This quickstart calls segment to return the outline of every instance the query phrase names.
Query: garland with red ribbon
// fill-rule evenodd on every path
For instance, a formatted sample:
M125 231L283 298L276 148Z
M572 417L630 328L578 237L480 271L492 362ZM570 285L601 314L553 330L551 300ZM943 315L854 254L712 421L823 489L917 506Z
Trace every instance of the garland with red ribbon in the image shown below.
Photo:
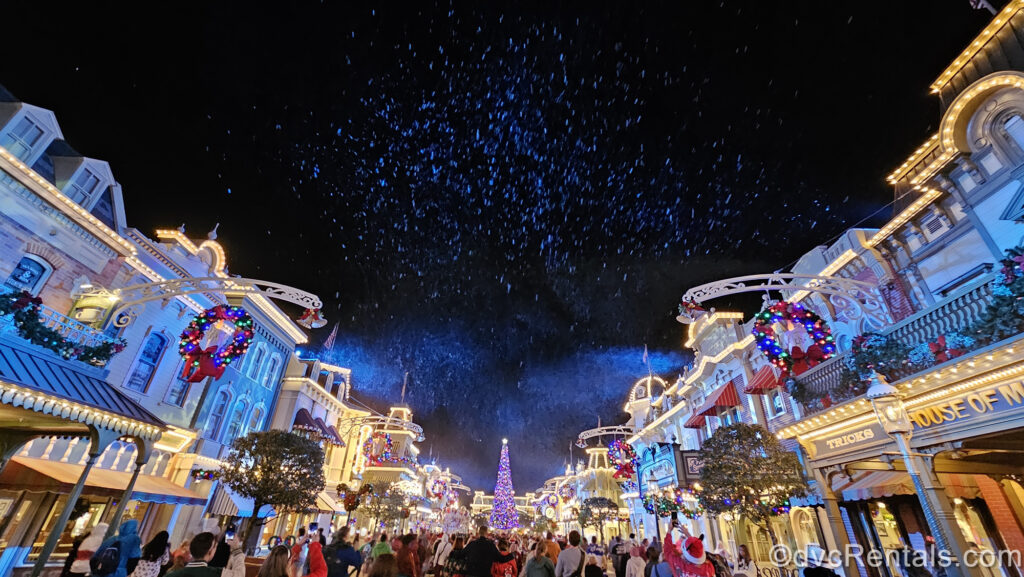
M636 474L636 468L638 464L638 457L632 446L621 439L615 439L609 444L608 451L608 455L611 462L617 469L612 478L617 478L624 477L628 479L632 477Z
M246 353L253 339L253 319L242 307L219 305L204 311L195 317L181 335L179 345L179 353L185 361L181 378L191 383L198 382L207 377L218 379L222 376L226 366ZM233 324L235 330L230 341L223 346L212 345L204 349L200 347L200 343L209 329L215 324L222 321Z

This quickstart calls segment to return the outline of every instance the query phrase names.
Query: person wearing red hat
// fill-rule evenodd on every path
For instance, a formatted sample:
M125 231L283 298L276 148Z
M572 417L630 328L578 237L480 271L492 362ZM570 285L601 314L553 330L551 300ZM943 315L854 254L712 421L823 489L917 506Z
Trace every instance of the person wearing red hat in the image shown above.
M712 564L706 557L702 540L689 534L685 527L681 526L677 519L673 519L671 529L665 539L665 547L663 560L669 564L674 577L714 577L715 572Z

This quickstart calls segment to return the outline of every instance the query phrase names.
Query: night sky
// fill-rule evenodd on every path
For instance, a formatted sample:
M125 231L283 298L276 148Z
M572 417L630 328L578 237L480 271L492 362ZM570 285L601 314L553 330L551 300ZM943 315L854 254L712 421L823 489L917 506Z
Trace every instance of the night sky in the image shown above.
M233 274L282 282L320 294L331 324L311 335L317 344L340 322L333 360L354 369L355 395L381 410L397 400L404 372L411 373L407 399L427 433L422 452L437 455L475 488L492 489L502 436L510 439L514 483L523 493L561 471L578 430L625 421L621 406L633 381L648 372L641 359L645 343L651 348L654 372L674 376L687 361L674 308L686 287L723 277L777 270L861 220L876 227L891 214L885 176L936 129L939 104L926 87L991 17L958 0L943 2L678 2L558 3L422 3L373 7L363 2L285 3L264 11L245 4L151 6L76 2L60 8L29 2L5 6L3 84L23 100L55 111L67 140L83 154L109 161L124 193L129 224L146 233L184 223L190 236L201 238L217 221Z

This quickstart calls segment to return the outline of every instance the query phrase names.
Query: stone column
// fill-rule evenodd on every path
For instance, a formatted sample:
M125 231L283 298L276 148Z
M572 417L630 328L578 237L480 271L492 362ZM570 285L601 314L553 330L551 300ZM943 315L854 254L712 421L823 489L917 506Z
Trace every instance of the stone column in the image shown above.
M105 538L112 537L116 532L120 524L121 519L132 494L139 475L146 462L140 451L135 466L134 471L126 488L120 496L118 504L110 521Z
M56 547L64 528L68 521L76 503L82 492L88 475L98 459L102 451L91 450L82 472L78 480L68 496L67 500L43 547L31 572L31 577L39 577L45 567L46 563Z

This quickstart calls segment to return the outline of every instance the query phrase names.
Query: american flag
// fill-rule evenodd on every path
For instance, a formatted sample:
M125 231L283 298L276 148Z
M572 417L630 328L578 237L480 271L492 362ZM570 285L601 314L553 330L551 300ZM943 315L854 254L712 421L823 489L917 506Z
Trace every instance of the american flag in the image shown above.
M327 337L323 343L322 348L324 352L331 352L335 343L336 338L339 326L339 323L336 323L328 337Z

